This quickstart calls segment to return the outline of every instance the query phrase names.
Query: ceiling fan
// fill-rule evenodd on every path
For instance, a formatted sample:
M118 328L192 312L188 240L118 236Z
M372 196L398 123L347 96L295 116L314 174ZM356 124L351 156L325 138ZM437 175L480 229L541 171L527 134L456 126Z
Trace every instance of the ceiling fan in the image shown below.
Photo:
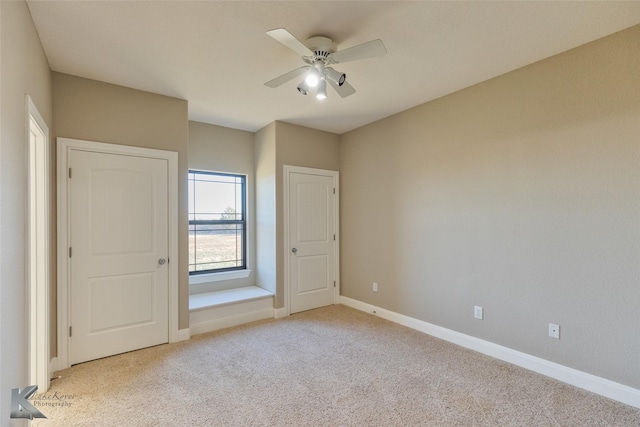
M301 94L306 95L310 92L312 88L316 88L316 99L325 99L327 95L326 86L328 82L343 99L357 92L346 80L346 74L334 69L331 65L383 55L387 52L380 38L336 52L336 45L332 40L324 36L317 36L309 38L304 44L284 28L267 31L267 34L300 55L307 65L293 70L265 83L267 87L275 88L299 76L304 75L303 81L296 87Z

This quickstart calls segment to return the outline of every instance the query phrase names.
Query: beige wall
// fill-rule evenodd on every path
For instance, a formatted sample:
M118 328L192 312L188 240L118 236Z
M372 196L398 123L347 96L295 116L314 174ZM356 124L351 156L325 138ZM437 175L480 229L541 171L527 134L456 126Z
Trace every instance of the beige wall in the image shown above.
M341 239L342 294L356 299L640 389L640 333L640 196L640 26L635 27L345 134L341 143ZM548 338L549 322L561 324L561 340ZM473 320L473 305L484 306L485 320ZM381 286L377 294L370 290L374 280Z
M190 169L195 169L218 172L253 174L254 164L254 133L205 123L189 121L189 159L188 164Z
M25 256L27 231L27 154L26 113L25 94L29 94L49 129L52 124L51 73L26 3L0 1L0 91L1 95L0 112L0 410L3 425L8 422L12 388L28 386L28 358L27 349L28 327L26 313L27 283L26 279L27 261ZM54 231L55 223L53 218L49 227ZM55 176L51 168L50 180ZM51 248L55 248L54 240Z
M179 186L178 190L179 206L178 222L179 230L179 329L188 328L188 257L187 184L188 158L188 122L186 101L59 73L53 73L53 81L54 137L61 137L172 151L178 152Z
M257 283L275 294L275 308L284 308L284 300L283 213L283 165L289 165L322 169L339 170L339 136L334 134L282 122L273 122L255 134L255 147L257 226L257 262L258 268Z
M283 166L287 165L339 171L340 165L340 136L335 134L286 123L276 121L275 126L276 152L276 232L276 251L277 279L278 289L276 297L276 308L284 307L284 251L283 230L284 225L283 208Z
M255 224L255 189L254 156L254 133L204 123L189 121L189 169L240 174L245 174L247 178L247 244L248 248L247 259L247 267L252 271L249 277L243 279L227 280L204 284L195 284L190 286L190 293L196 293L209 292L256 284L256 258L255 243L256 239Z
M273 293L277 293L276 270L276 209L275 205L276 195L276 123L272 123L255 133L255 151L256 211L256 263L257 267L256 278L256 284Z

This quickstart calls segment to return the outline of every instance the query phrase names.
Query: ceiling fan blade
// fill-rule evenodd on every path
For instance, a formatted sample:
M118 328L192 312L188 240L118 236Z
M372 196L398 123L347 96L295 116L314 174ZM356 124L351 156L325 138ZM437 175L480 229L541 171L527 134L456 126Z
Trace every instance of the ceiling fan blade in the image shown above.
M314 54L312 51L284 28L279 28L273 30L267 31L267 34L273 38L302 56L313 56Z
M305 66L295 69L263 84L268 87L275 88L291 80L300 75L304 74L310 67L308 66Z
M341 63L369 58L386 54L386 49L383 43L380 39L377 39L330 54L329 57L333 63Z
M345 81L342 86L340 86L336 83L331 80L332 79L327 79L327 80L334 90L343 98L345 98L355 93L357 91L349 83Z

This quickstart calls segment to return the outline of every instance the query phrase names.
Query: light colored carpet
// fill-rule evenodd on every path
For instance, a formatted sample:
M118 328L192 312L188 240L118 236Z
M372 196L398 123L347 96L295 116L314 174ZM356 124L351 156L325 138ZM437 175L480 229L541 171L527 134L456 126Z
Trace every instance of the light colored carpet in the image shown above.
M62 378L54 381L45 399L34 402L49 419L34 422L39 426L640 426L640 410L593 394L361 312L338 305L297 314L281 320L267 320L197 336L186 342L155 347L78 365L58 373Z

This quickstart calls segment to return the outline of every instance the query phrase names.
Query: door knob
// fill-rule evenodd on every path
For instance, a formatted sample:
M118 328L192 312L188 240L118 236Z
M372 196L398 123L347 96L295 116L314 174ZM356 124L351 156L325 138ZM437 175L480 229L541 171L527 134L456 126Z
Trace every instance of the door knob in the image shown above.
M292 253L296 253L297 252L297 248L293 247L295 248L292 248L291 252L292 250Z
M166 261L164 258L160 258L158 261L159 266L160 265L164 265Z

